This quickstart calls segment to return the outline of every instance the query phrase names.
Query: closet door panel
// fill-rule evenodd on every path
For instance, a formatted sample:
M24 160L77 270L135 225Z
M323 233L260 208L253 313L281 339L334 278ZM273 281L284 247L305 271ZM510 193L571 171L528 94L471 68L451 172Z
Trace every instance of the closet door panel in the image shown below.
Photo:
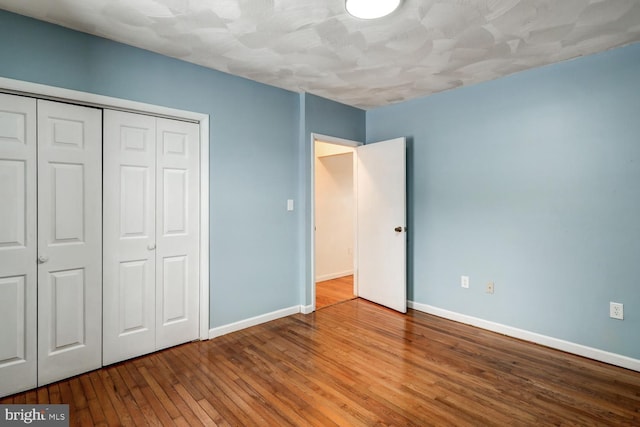
M36 100L31 98L0 94L0 319L0 397L36 387L37 383L37 349L36 320L37 316L36 215Z
M198 338L199 250L199 128L197 124L165 119L157 119L157 145L158 149L157 162L157 225L156 308L157 336L156 345L158 349L178 344Z
M26 167L26 163L24 159L14 159L0 158L0 195L2 202L0 209L0 248L9 250L19 248L24 248L26 241L26 222L27 218L26 205L27 192Z
M45 178L45 182L40 182L39 186L45 186L44 191L48 191L50 195L50 218L49 229L50 235L48 240L49 244L66 245L68 250L75 243L82 244L85 240L85 206L84 193L85 165L81 163L70 163L50 162L47 166L49 174Z
M70 269L59 271L50 272L46 281L50 287L50 299L49 303L51 316L48 323L50 328L49 334L51 339L49 341L49 354L83 346L85 342L85 332L86 324L84 316L84 304L86 283L84 269Z
M38 100L38 238L38 385L46 384L100 367L102 363L102 240L101 234L102 214L102 111L97 109L47 101Z
M104 342L103 357L105 365L154 351L155 347L155 210L156 119L151 116L104 110L104 184L104 322L103 326Z

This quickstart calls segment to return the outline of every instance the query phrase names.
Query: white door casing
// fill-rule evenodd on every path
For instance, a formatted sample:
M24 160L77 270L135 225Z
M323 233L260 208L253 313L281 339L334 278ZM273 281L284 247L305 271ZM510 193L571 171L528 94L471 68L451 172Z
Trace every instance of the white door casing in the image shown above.
M318 153L318 143L333 145L336 150L343 151L346 147L354 153L352 169L353 173L353 194L354 198L353 217L354 232L353 237L353 294L358 296L358 269L357 246L358 242L357 237L357 185L357 147L362 144L361 142L315 133L311 133L311 161L310 180L311 184L309 188L311 196L311 212L310 245L311 254L310 261L310 270L311 274L309 278L312 286L311 295L311 306L303 306L302 311L305 315L316 310L316 282L317 276L316 259L317 255L316 248L316 233L317 229L315 213L316 207L316 168L315 164Z
M199 125L192 123L158 118L156 135L157 141L156 200L157 213L156 220L156 348L159 349L197 339L199 335L199 196Z
M101 173L102 165L102 113L98 109L47 101L38 100L38 213L38 385L46 384L100 367L102 358L102 243L101 239L102 197Z
M36 214L36 99L0 93L0 396L34 388L37 384L37 344L36 321L37 317Z
M122 112L106 109L104 113L104 164L103 169L104 191L104 214L103 227L104 251L104 280L103 361L104 365L155 351L155 277L156 265L155 248L156 244L155 209L156 118L149 116Z
M357 246L358 272L358 295L363 298L388 307L400 312L406 312L406 147L405 137L361 146L357 147Z

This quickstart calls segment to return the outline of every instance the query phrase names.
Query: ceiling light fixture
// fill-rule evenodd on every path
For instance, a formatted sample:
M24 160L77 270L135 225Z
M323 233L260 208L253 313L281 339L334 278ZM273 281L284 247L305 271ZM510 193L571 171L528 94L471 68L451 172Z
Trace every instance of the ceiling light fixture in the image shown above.
M401 0L346 0L345 7L348 13L355 17L363 19L374 19L383 17L389 15L399 7Z

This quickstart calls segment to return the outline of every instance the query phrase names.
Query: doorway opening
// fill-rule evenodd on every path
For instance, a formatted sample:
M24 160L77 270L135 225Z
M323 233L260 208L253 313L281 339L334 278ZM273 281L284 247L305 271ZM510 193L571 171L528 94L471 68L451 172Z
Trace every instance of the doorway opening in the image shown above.
M316 283L348 275L348 270L338 269L323 271L320 253L324 250L332 254L352 254L347 259L353 270L353 297L363 298L403 313L407 311L406 254L407 237L406 220L406 139L402 137L359 146L358 142L312 134L311 165L311 239L310 276L312 288L312 311L316 309ZM335 231L338 227L324 224L316 205L321 206L323 202L315 195L322 192L316 181L321 181L315 171L322 171L327 161L321 157L336 158L343 154L349 154L352 166L351 172L340 172L345 177L351 176L351 185L353 189L353 201L349 210L345 207L328 209L333 217L352 218L353 231L342 232L341 237L352 235L351 246L339 246L334 242L322 248L325 236L336 237ZM330 193L334 196L342 192L335 189ZM329 182L336 176L329 174ZM326 148L332 152L322 152ZM325 147L321 143L328 143Z
M314 266L315 309L318 309L356 298L357 294L356 281L354 277L355 267L356 196L354 175L355 171L355 141L353 146L340 143L330 142L318 138L314 140Z

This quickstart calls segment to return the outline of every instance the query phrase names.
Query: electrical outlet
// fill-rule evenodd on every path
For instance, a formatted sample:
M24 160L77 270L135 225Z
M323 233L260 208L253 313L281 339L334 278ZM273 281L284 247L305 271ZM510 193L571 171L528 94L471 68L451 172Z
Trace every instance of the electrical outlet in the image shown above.
M469 281L469 276L461 276L461 281L460 281L462 289L463 288L469 288L469 284L470 280Z
M616 319L623 320L624 318L623 305L622 303L610 302L610 317Z
M488 282L486 286L486 293L493 294L494 292L494 282Z

